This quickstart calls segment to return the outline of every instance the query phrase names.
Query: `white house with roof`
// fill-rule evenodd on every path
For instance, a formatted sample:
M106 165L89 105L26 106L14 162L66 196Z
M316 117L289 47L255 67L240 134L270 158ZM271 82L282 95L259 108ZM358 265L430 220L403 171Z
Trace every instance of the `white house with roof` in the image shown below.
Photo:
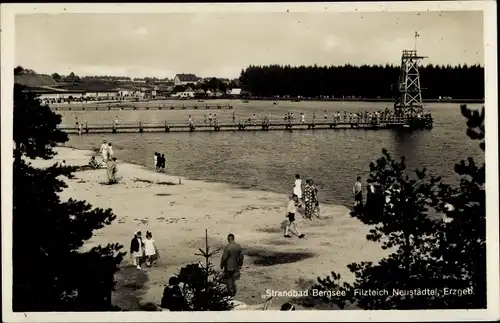
M174 85L177 86L182 85L186 85L191 83L195 84L199 82L200 78L199 78L194 74L177 74L174 79Z

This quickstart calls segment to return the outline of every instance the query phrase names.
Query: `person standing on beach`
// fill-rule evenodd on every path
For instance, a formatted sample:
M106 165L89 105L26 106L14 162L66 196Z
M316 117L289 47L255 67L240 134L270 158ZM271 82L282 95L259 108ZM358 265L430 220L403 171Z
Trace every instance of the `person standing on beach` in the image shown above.
M104 140L100 148L100 150L104 164L105 163L108 161L108 145L106 140Z
M286 219L287 217L288 221L285 227L284 237L286 238L290 238L292 237L288 234L292 225L294 229L294 230L296 234L299 238L303 238L305 235L298 230L295 220L295 216L297 212L296 202L297 203L298 202L298 198L296 194L291 195L291 196L287 206Z
M165 171L166 163L166 159L164 154L161 154L160 159L161 160L160 167L160 171L163 172Z
M130 249L130 253L132 258L133 265L137 267L137 269L141 269L141 260L143 256L143 243L141 235L142 235L140 230L138 230L134 235L134 236L131 241Z
M159 153L157 152L155 152L154 155L154 163L157 173L159 170L159 165L158 161L159 157Z
M111 159L114 155L114 153L113 148L111 143L108 143L108 158Z
M224 249L221 260L220 267L224 272L224 279L229 292L230 292L231 296L235 296L237 291L236 286L236 280L238 280L240 276L240 272L243 262L244 257L242 248L239 244L235 243L235 238L234 234L230 233L227 238L228 244Z
M354 203L354 211L356 212L360 212L362 209L363 205L362 190L361 177L358 176L355 183L353 187L353 193L355 202Z
M297 196L298 202L296 203L301 204L302 194L302 181L299 174L296 174L295 177L295 183L293 189L293 194Z
M108 180L109 184L114 184L118 181L116 181L116 177L117 167L116 158L112 157L108 162L107 166L107 170Z
M310 180L310 184L312 188L313 198L313 215L314 213L319 220L320 218L320 209L318 195L318 190L315 186L313 180Z
M304 190L304 198L305 210L304 215L307 219L312 220L312 216L314 203L313 194L313 189L311 185L311 180L306 180L306 184Z
M210 125L212 125L212 113L210 112L208 116L209 124Z

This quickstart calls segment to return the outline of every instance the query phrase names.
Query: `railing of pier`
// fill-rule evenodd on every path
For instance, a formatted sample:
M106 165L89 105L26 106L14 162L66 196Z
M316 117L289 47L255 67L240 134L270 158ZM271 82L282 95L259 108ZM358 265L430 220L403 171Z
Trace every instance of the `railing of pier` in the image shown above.
M114 132L123 129L134 129L172 128L218 127L225 127L280 126L290 127L304 125L310 126L321 125L339 125L355 127L366 126L379 127L377 126L405 125L409 124L410 118L403 116L397 116L361 117L337 116L329 118L314 118L301 120L301 118L279 118L275 116L272 117L258 118L236 116L232 117L225 116L211 119L207 116L207 118L176 119L147 121L136 121L93 123L84 122L73 125L60 125L59 128L63 130L72 130L84 132L91 130L108 129Z

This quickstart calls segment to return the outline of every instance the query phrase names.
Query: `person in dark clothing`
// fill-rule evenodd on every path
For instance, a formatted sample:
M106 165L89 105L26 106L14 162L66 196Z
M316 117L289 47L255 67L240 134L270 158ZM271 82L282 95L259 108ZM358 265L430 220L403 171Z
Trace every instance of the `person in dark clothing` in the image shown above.
M236 281L240 276L240 272L243 262L244 257L242 247L235 242L235 237L232 233L227 236L228 244L224 249L223 254L221 260L220 267L224 272L224 279L227 287L232 296L236 296Z
M132 257L132 261L134 265L138 268L136 269L141 269L141 262L143 251L143 244L142 240L141 233L140 231L137 231L134 235L133 239L131 240L130 249L130 253Z
M163 172L165 171L166 163L166 159L164 154L161 154L161 171Z
M161 303L161 307L168 310L173 311L187 311L187 304L181 289L179 285L180 282L177 276L172 276L169 280L169 284L165 287L162 298Z
M364 213L369 215L370 214L375 210L376 199L375 192L375 183L370 182L372 181L367 181L367 189L366 202L364 206Z
M156 171L161 171L161 154L159 153L155 153L155 163Z

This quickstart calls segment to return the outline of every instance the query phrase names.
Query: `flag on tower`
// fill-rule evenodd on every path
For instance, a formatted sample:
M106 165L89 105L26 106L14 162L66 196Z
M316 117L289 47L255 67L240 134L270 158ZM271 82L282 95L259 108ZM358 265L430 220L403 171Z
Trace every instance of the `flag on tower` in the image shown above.
M420 37L420 36L416 30L415 33L415 38Z

